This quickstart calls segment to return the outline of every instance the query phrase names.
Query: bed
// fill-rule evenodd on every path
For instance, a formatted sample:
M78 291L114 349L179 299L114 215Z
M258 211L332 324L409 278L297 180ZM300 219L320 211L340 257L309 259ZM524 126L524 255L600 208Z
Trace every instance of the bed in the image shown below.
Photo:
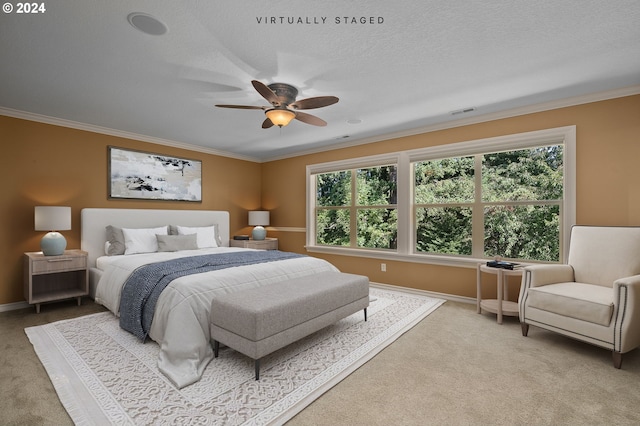
M224 211L189 210L118 209L87 208L81 211L81 248L88 253L90 276L90 294L96 302L105 306L116 316L121 316L121 296L132 285L125 286L126 281L143 266L160 262L185 262L210 256L214 258L233 258L260 254L255 250L229 247L229 213ZM218 295L263 286L289 279L327 271L338 271L333 265L321 259L291 254L290 257L243 265L226 267L195 274L181 276L170 281L158 296L148 331L148 337L158 343L161 349L158 361L159 370L177 387L181 388L199 380L206 366L213 358L213 352L210 342L209 323L211 300ZM182 250L170 247L168 251L145 252L126 254L106 255L113 247L108 244L107 227L124 229L128 232L127 236L153 228L167 228L167 236L180 227L183 235L189 235L188 229L209 230L215 226L215 247L201 248L201 232L191 236L190 245L198 238L198 247L188 245ZM127 242L127 250L135 245L130 238ZM271 255L281 255L272 251Z

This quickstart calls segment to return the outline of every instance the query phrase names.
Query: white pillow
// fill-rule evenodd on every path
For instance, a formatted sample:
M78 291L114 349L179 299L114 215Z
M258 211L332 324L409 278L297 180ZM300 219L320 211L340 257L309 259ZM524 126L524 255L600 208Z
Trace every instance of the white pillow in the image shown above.
M206 248L214 247L218 247L216 239L216 226L200 227L189 227L177 226L178 234L183 235L197 234L197 245L199 249Z
M156 235L168 235L168 229L167 225L162 227L153 228L131 229L123 228L122 230L124 235L125 243L125 255L140 253L158 252L158 247Z

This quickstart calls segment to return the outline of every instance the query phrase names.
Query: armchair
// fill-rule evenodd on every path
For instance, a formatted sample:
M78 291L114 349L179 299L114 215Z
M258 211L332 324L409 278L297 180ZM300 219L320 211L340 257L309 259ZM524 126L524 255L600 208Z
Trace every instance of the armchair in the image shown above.
M574 226L571 231L570 249L567 264L533 265L524 268L518 304L523 337L527 336L530 325L556 332L612 351L614 368L621 368L623 354L640 346L640 227L614 227Z

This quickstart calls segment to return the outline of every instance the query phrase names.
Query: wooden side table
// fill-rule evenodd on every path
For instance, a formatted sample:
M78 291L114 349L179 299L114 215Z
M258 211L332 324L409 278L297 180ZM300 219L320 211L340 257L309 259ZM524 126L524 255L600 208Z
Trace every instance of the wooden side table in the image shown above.
M278 238L265 238L265 240L255 240L251 239L247 240L238 240L230 239L229 243L230 247L236 247L256 249L271 250L278 250Z
M510 276L516 276L521 277L523 272L521 268L511 270L486 266L486 264L478 264L477 269L477 311L480 315L483 309L488 312L497 313L497 323L502 325L503 316L519 316L518 304L508 300L508 280ZM497 275L497 299L487 299L483 300L481 296L482 280L482 273L487 273Z
M63 255L55 256L46 256L41 252L27 252L24 256L24 296L28 303L36 305L36 313L40 313L40 304L46 302L57 301L72 298L77 298L80 307L82 297L89 294L88 282L87 252L79 250L66 250Z

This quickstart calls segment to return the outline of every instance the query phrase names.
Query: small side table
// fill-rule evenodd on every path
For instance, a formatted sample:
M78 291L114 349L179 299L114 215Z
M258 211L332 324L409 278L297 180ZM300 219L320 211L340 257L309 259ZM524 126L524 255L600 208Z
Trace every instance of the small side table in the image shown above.
M508 280L510 276L522 277L522 269L520 268L511 270L507 269L490 267L483 264L478 264L477 269L477 311L480 315L483 309L488 312L497 313L497 323L502 325L503 316L519 316L518 303L504 299L508 299ZM482 282L482 273L487 273L497 275L497 299L488 299L482 300L481 294Z
M46 256L41 252L28 252L24 254L24 296L29 304L35 304L36 314L40 312L40 303L76 298L80 307L82 297L89 294L88 281L87 253L80 250L66 250L61 256Z
M251 239L247 240L238 240L230 239L229 242L230 247L236 247L256 249L269 250L278 250L278 238L266 238L263 240L255 240Z

